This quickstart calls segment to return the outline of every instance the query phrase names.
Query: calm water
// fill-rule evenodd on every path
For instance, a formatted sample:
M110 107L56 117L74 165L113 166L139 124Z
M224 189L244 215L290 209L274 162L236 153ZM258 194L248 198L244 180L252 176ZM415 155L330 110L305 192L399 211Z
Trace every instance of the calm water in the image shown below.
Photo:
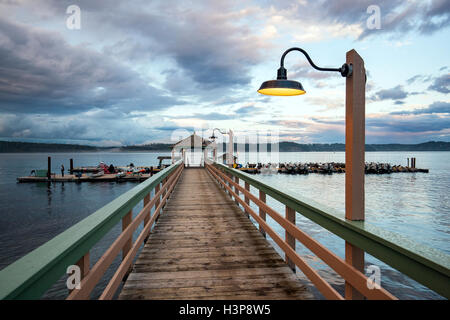
M52 156L53 171L58 173L61 163L69 169L69 159L73 158L76 165L96 165L101 161L118 165L125 165L132 162L136 165L154 165L158 163L157 156L170 154L154 153L85 153L75 154L52 154L0 154L0 269L11 263L79 221L126 191L134 187L137 183L57 183L49 185L45 183L16 184L16 177L28 175L32 169L46 169L48 155ZM449 242L450 238L448 214L450 210L448 191L450 183L450 152L366 152L366 160L406 165L406 157L417 157L417 167L430 169L430 173L399 173L388 175L366 175L366 221L373 224L409 237L416 241L438 249L450 254ZM344 174L322 175L275 175L258 175L272 185L277 185L340 211L344 210ZM401 299L437 299L441 297L374 258L366 254L366 265L375 264L381 268L381 285ZM297 225L316 239L340 256L344 257L344 241L315 224L297 214ZM344 152L323 152L319 153L280 153L280 161L323 162L344 161ZM343 291L343 281L309 251L297 244L297 251L326 278L339 291ZM118 225L91 251L91 259L95 261L120 232ZM64 298L67 292L64 288L64 277L46 294L45 298ZM118 257L92 296L97 296L120 261ZM283 206L272 199L267 200L281 213L285 212ZM269 218L269 222L278 233L283 234L281 228Z

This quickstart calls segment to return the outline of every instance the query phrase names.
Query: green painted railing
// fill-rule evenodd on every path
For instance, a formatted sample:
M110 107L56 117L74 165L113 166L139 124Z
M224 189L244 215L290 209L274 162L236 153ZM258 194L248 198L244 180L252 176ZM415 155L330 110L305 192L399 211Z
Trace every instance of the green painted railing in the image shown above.
M82 257L101 239L131 210L150 192L177 168L183 162L180 160L130 190L49 241L0 271L0 299L38 299L57 281L65 274L68 266L73 265Z
M427 287L448 299L450 295L450 256L440 251L417 243L401 235L381 229L366 222L346 220L344 214L333 209L304 198L287 190L282 190L277 187L267 185L259 178L215 162L215 167L244 181L307 218L348 242L360 248L366 252Z

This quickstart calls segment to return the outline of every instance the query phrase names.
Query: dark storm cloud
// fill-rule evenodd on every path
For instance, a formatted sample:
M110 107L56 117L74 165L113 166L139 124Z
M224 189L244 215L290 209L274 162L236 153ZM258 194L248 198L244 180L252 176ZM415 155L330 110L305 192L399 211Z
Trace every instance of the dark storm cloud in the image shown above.
M261 113L261 108L256 107L252 105L246 105L228 113L217 112L203 113L194 113L189 115L173 117L174 118L192 119L211 120L219 121L222 120L230 120L248 117L249 114Z
M178 130L187 130L187 131L191 132L196 128L192 126L180 126L173 125L169 126L157 127L153 128L153 130L164 131L168 131L172 132Z
M428 106L427 108L423 108L417 109L410 111L409 110L392 112L391 114L396 115L409 115L414 114L412 115L427 114L446 113L450 113L450 102L436 101Z
M165 121L161 119L149 119L148 126L141 124L137 126L135 118L121 114L119 118L110 116L114 112L110 111L100 111L94 115L83 113L71 116L66 115L42 116L34 114L2 114L0 117L0 137L7 137L22 140L31 139L60 140L64 140L68 142L75 141L91 141L99 143L103 145L124 145L137 144L158 139L167 140L167 132L182 129L192 131L192 128L187 126L179 126L169 121Z
M312 22L323 21L331 23L339 23L345 25L360 25L363 30L358 39L362 39L371 36L386 34L392 35L394 37L400 37L410 32L417 32L423 34L431 34L439 30L446 28L450 25L450 2L447 0L415 1L393 0L342 0L338 1L334 0L324 0L320 1L314 0L299 3L288 0L282 0L267 4L282 10L289 8L290 15L300 20ZM367 8L372 5L377 5L380 9L381 17L381 29L376 29L370 30L366 24L368 19L372 13L367 13Z
M420 25L419 28L420 31L425 34L432 33L435 31L445 27L448 27L450 23L450 2L447 0L433 0L427 7L426 5L427 10L423 12L424 19Z
M373 97L371 99L376 101L383 100L400 100L405 98L408 96L408 92L405 91L401 85L399 85L395 87L394 88L381 90L375 93Z
M353 1L349 0L341 1L331 1L326 2L331 5L327 13L334 16L337 21L351 23L356 23L360 20L364 30L360 37L361 39L370 35L374 35L381 32L390 33L397 37L413 31L417 31L423 34L431 34L450 25L450 9L449 2L445 0L417 1L390 0L376 1L371 0ZM366 27L366 22L369 15L366 10L371 5L379 5L381 13L381 30L375 29L371 30Z
M235 114L225 114L217 112L211 112L213 113L208 113L204 114L196 113L188 117L182 117L185 118L201 119L206 120L229 120L234 119L238 116Z
M135 72L106 56L79 46L71 46L58 34L34 29L10 22L1 16L0 21L0 112L29 113L78 113L94 108L109 108L121 110L155 110L181 103L174 99L165 96L157 89L150 86Z
M444 75L434 78L433 82L432 83L428 88L428 89L436 91L445 94L450 93L450 74L444 74Z
M255 64L257 53L245 39L246 29L238 30L219 17L200 15L196 13L190 13L179 19L168 20L164 17L156 17L149 14L136 15L128 21L130 28L144 33L155 40L163 53L173 57L179 67L185 70L193 80L204 88L212 88L244 85L250 83L249 67Z
M402 111L392 112L383 117L379 116L368 115L366 118L366 129L368 133L373 132L385 131L386 133L393 132L401 133L404 132L427 132L429 131L438 132L445 129L450 129L450 119L447 117L442 117L435 114L442 113L450 113L450 102L435 101L426 108L418 109L411 111ZM343 127L345 126L345 121L325 118L311 118L315 123L329 125L339 125Z
M383 132L387 135L392 132L399 133L416 133L439 132L450 129L450 119L447 117L443 118L433 114L423 114L425 115L420 115L405 117L396 117L370 118L366 119L366 128L368 132Z
M171 72L166 75L170 77L181 75L190 80L201 89L209 89L239 87L250 83L250 68L260 61L260 51L265 45L250 29L249 25L239 22L247 15L233 11L227 1L201 1L194 4L183 3L178 1L151 2L144 6L136 6L125 8L121 10L111 10L107 13L98 12L98 20L102 22L104 29L107 24L111 33L117 32L133 35L119 40L115 44L106 48L107 52L131 59L146 60L157 57L170 58L183 73Z
M366 120L366 127L369 132L386 132L386 134L393 133L422 133L425 135L431 133L440 133L441 131L450 129L450 120L448 116L443 117L436 114L450 113L450 103L441 101L436 101L425 108L417 109L410 111L409 110L393 112L389 113L386 117L368 117Z
M413 111L395 112L390 113L384 116L374 115L368 115L366 118L366 138L367 143L372 143L377 142L385 143L387 138L391 141L406 141L420 137L426 141L426 139L438 138L442 134L448 135L448 130L450 130L450 119L436 114L437 113L450 113L450 103L437 101L433 103L427 108L419 109ZM291 137L297 135L309 137L318 142L330 142L330 138L334 141L342 141L345 130L345 120L322 117L324 118L312 117L308 121L300 120L267 120L260 123L278 126L281 131L300 129L297 133L292 132L288 133Z
M238 118L238 115L234 113L228 114L226 114L218 112L212 112L210 113L194 113L189 115L173 117L174 118L191 119L212 120L232 120Z
M406 80L406 83L409 85L416 82L427 82L431 80L433 78L429 75L424 75L418 74ZM442 67L440 70L441 71Z
M257 113L261 111L261 109L257 107L253 106L243 106L245 107L241 107L236 110L235 111L236 114L245 114L245 115L253 113Z

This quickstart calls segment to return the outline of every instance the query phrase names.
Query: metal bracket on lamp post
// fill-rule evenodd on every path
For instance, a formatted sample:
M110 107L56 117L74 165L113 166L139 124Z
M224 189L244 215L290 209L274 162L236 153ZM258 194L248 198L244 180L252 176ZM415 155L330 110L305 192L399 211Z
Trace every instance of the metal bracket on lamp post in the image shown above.
M343 76L341 77L349 77L352 75L353 69L352 64L349 64L345 63L339 68L326 68L318 67L312 60L306 51L301 48L295 47L289 49L284 52L281 58L280 64L280 68L278 70L278 74L277 79L287 79L287 71L284 67L284 61L285 57L289 52L294 51L298 51L304 54L311 66L315 69L319 71L323 71L338 72Z

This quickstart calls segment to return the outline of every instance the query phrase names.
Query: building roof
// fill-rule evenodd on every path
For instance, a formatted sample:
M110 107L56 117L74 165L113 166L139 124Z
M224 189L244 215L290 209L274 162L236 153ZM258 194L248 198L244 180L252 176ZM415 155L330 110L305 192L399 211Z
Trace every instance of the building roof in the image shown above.
M210 141L206 140L199 136L195 134L195 131L192 135L186 138L181 140L175 144L174 144L172 148L175 149L199 148L201 147L202 149L207 148L212 148L214 144Z

